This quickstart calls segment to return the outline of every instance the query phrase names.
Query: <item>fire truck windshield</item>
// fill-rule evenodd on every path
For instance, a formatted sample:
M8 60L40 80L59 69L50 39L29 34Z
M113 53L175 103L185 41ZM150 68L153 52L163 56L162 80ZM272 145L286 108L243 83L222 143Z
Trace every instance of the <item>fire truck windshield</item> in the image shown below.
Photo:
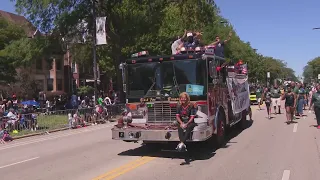
M187 92L190 96L192 100L206 99L206 65L204 60L199 60L189 59L187 60L181 60L165 62L162 63L163 90L166 95L172 97L178 97L179 93L183 92Z
M145 63L129 64L127 74L127 97L130 102L136 101L143 97L148 98L157 96L155 90L161 92L161 95L165 97L170 97L174 98L178 97L181 92L187 92L190 96L192 100L199 100L206 99L207 88L206 83L206 64L204 60L192 59L188 59L186 60L182 60L170 61L159 63Z
M132 64L128 65L128 71L127 76L128 82L127 87L128 85L128 90L127 94L128 98L141 98L146 95L149 90L160 90L161 88L161 83L159 82L159 78L155 77L160 75L160 63L155 62L153 63L144 63Z

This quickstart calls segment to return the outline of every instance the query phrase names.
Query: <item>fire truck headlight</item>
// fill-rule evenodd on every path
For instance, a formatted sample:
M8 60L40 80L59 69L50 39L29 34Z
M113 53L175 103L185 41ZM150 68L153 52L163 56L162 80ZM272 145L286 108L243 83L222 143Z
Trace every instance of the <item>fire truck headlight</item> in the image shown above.
M130 116L124 116L123 119L124 122L128 123L132 123L132 117Z
M129 138L132 138L130 139L134 138L134 133L133 132L129 132L128 134Z

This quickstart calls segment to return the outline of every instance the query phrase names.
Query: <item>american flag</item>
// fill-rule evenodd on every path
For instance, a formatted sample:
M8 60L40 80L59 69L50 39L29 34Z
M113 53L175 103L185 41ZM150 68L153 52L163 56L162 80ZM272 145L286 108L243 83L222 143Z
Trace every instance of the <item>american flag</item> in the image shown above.
M247 74L248 73L247 69L247 65L246 64L242 66L242 74Z
M243 68L242 72L243 74L247 74L247 69L245 68Z

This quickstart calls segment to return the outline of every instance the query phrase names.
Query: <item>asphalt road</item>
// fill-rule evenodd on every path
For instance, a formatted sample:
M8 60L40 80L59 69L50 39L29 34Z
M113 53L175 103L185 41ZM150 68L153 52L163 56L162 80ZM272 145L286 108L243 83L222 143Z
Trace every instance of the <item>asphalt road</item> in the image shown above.
M90 180L107 179L130 180L185 180L189 179L210 180L214 179L219 180L320 180L320 174L320 131L315 128L314 114L306 112L306 117L297 120L296 124L285 125L285 114L273 115L274 118L270 120L266 118L266 111L253 110L253 122L248 122L248 128L241 132L233 130L229 136L229 142L225 147L217 150L210 148L204 144L188 145L190 161L190 165L185 163L186 154L168 151L172 146L161 146L162 150L143 147L139 144L111 140L111 135L110 131L112 124L94 126L18 140L0 146L0 173L1 179L20 180Z

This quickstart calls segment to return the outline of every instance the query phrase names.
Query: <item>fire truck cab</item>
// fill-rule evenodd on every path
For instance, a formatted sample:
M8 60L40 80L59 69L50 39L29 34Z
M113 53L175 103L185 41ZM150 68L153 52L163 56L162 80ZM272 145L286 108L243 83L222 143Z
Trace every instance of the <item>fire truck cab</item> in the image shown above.
M178 123L176 119L176 108L179 102L179 93L186 92L190 95L191 101L197 108L197 112L194 121L197 125L191 134L188 142L194 142L205 141L213 136L219 145L225 142L226 128L237 124L241 126L245 123L248 108L250 105L248 79L246 72L241 70L246 69L246 65L241 62L237 63L228 62L223 58L214 55L214 49L194 48L177 55L159 56L151 56L145 51L136 54L125 62L119 66L122 71L123 81L123 87L126 94L127 110L124 115L112 129L112 139L130 142L142 141L146 143L151 142L179 142L178 131Z

